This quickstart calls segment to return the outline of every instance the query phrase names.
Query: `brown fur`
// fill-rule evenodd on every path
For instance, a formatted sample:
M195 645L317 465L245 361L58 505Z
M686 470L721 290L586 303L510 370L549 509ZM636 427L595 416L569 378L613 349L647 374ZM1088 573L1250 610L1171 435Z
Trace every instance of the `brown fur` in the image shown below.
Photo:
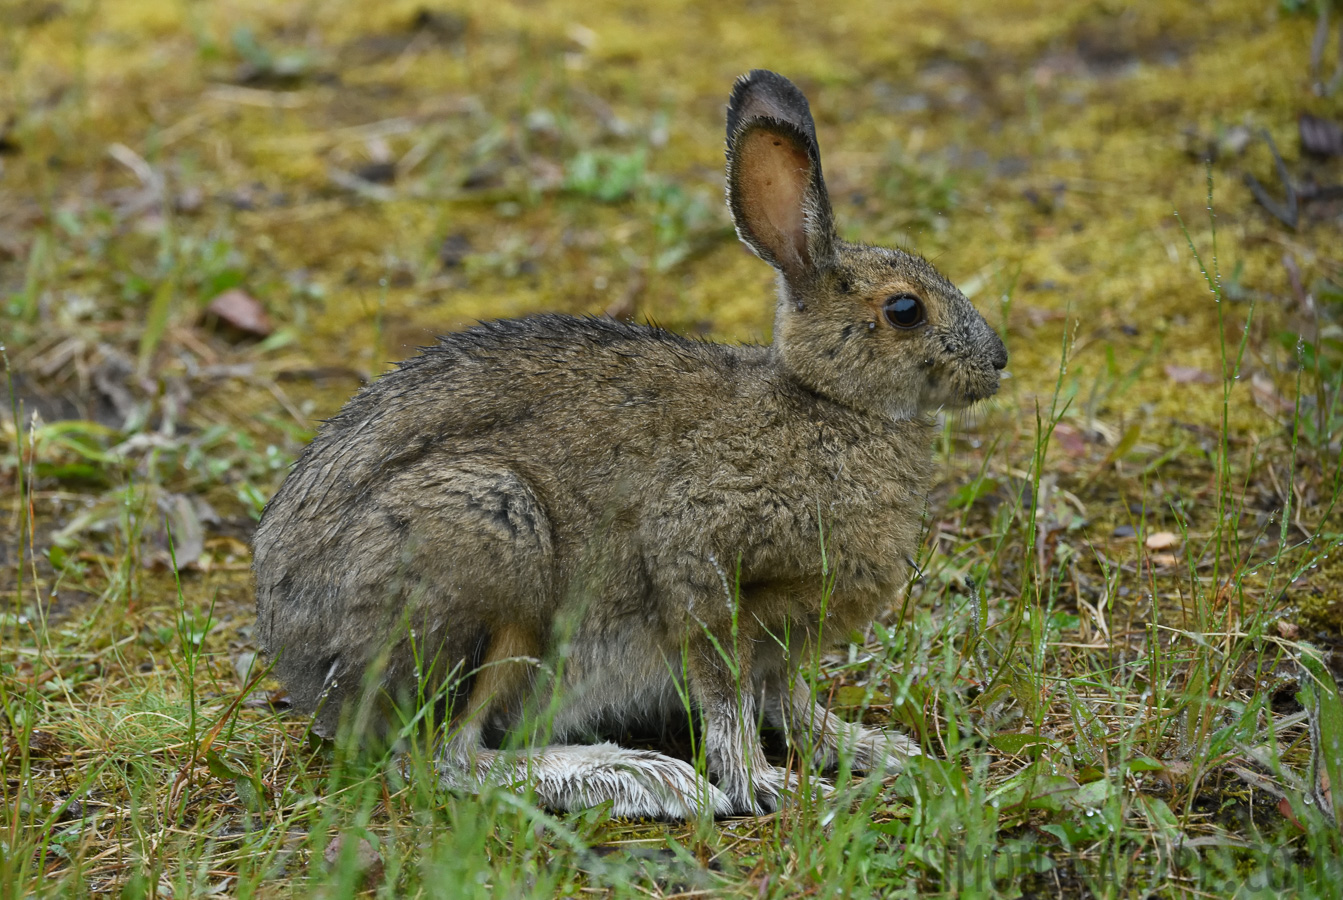
M717 811L755 812L776 806L786 778L764 761L755 727L759 715L782 724L826 766L846 744L862 767L893 765L911 749L902 739L835 722L793 678L809 647L842 639L884 610L907 580L931 469L929 413L993 395L1007 355L1001 342L961 293L924 260L900 251L845 243L835 235L807 101L782 77L757 70L738 82L729 108L728 193L740 236L781 273L772 346L728 346L689 340L653 327L551 315L486 323L452 335L358 393L320 432L265 511L255 542L259 637L300 710L319 709L317 728L330 734L376 659L387 659L377 685L401 703L413 702L417 673L435 685L455 672L462 685L449 699L455 731L444 747L445 783L471 785L490 778L482 734L521 725L524 706L556 699L558 741L607 723L686 721L678 692L686 688L703 718L709 768L717 783L698 799L685 794L700 785L666 758L617 749L545 747L532 759L541 801L567 807L613 798L625 814L688 815L706 801ZM887 297L917 294L927 321L910 330L893 327L882 315Z

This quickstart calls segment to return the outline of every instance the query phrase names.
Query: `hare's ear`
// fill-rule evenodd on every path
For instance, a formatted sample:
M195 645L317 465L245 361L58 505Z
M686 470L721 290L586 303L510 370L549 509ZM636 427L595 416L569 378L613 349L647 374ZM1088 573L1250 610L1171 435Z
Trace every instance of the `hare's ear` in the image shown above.
M739 237L758 255L781 271L790 282L797 282L831 264L834 255L835 237L831 210L823 178L814 125L805 95L787 79L771 71L755 70L736 81L727 110L727 196Z

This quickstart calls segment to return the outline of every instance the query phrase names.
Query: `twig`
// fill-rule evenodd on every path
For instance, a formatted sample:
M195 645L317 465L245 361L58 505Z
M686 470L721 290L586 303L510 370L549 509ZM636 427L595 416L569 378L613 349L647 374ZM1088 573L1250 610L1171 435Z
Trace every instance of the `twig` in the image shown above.
M1276 173L1286 192L1285 205L1279 203L1271 197L1259 181L1249 172L1244 173L1243 180L1257 201L1273 216L1294 230L1297 228L1299 219L1298 195L1286 166L1268 130L1261 130L1262 136L1267 143L1274 160Z

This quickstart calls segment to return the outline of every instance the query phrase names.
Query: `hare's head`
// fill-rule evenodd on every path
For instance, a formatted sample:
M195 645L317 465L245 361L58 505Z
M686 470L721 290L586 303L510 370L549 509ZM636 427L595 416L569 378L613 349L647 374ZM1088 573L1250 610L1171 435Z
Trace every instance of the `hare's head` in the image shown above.
M727 117L727 193L739 237L781 274L773 347L787 370L809 388L841 402L903 419L945 407L961 408L995 394L1007 357L1006 347L966 297L927 261L903 251L848 243L838 238L822 174L819 150L807 99L790 81L772 72L757 69L738 80L729 103Z

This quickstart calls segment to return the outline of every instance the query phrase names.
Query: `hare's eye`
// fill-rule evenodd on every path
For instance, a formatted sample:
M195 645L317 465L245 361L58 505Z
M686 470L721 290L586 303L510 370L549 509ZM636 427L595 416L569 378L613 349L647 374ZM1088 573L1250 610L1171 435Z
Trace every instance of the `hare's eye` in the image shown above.
M914 328L924 323L926 317L923 302L917 297L906 292L889 297L885 302L883 308L883 313L889 324L896 328L907 329Z

